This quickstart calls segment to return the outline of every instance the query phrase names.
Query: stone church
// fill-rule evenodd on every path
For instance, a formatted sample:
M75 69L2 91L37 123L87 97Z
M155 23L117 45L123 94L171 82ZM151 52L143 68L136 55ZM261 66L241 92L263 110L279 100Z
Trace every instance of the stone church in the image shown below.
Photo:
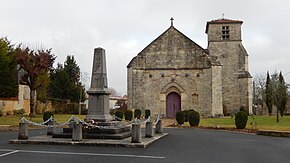
M193 109L199 112L202 116L209 117L220 116L237 112L242 105L251 113L252 111L252 91L251 87L252 79L248 69L248 55L242 43L241 30L242 21L238 20L222 19L213 20L207 22L205 32L208 37L208 45L207 50L203 48L173 26L173 19L172 17L170 27L146 47L136 56L131 60L127 67L128 109L140 109L143 111L147 109L151 110L151 115L162 114L166 117L175 117L176 112L182 110Z

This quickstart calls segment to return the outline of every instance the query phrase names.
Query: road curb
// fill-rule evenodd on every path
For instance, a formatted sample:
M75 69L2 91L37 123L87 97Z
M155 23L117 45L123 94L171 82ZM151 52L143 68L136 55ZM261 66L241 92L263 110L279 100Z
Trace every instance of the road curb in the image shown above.
M84 139L80 141L72 141L72 139L58 138L53 138L50 136L39 136L31 137L27 140L17 140L19 139L11 140L8 142L11 144L33 144L52 145L72 145L91 146L101 146L120 147L130 147L145 148L147 147L154 142L166 136L169 133L163 133L161 134L155 134L155 136L151 138L148 138L142 137L142 142L140 143L131 143L131 137L122 140L102 139Z
M258 135L270 136L279 137L290 137L290 132L282 131L278 131L264 130L259 130L255 133Z

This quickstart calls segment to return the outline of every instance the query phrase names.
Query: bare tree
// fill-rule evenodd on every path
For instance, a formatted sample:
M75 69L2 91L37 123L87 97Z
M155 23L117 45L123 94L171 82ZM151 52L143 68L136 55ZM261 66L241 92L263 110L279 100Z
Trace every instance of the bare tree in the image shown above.
M254 99L255 99L253 103L255 107L256 110L254 111L258 111L261 115L263 113L264 107L264 103L266 100L266 76L263 74L256 74L254 77L254 86L255 90L254 95Z

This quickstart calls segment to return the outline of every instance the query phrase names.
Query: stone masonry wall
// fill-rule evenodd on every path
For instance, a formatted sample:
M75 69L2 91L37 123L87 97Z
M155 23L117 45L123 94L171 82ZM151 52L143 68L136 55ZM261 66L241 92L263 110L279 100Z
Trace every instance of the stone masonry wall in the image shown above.
M209 39L208 49L211 55L217 56L223 65L222 70L222 83L223 101L223 105L227 108L227 112L230 113L237 112L242 105L246 107L251 111L251 95L249 81L251 77L248 71L248 55L245 49L242 44L241 39L241 23L234 23L232 24L209 24L208 31L208 41ZM230 36L229 40L222 40L221 37L222 30L222 26L229 26Z
M176 92L181 95L181 110L194 109L198 111L203 115L212 116L211 105L211 84L208 79L211 75L208 70L157 70L141 70L133 71L133 76L135 76L133 83L133 89L129 91L132 98L129 102L130 109L140 109L144 111L146 109L150 109L152 112L152 114L166 114L166 96L172 91Z
M199 111L201 115L212 116L212 79L211 60L208 55L208 52L192 41L173 27L172 26L143 50L129 63L127 75L128 75L128 108L131 109L142 109L140 110L150 109L153 114L166 114L166 98L169 93L174 92L178 93L181 97L181 110L192 109ZM220 82L215 83L221 87Z

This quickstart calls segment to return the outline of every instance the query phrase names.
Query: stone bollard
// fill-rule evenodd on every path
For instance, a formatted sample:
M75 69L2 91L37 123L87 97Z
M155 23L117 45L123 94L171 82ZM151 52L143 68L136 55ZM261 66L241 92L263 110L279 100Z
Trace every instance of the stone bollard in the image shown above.
M20 123L19 124L19 132L18 139L25 140L29 139L28 138L28 123L22 122Z
M141 129L140 124L132 124L132 137L131 142L134 143L140 143L141 141Z
M145 137L153 137L154 136L153 127L153 122L146 122Z
M53 135L55 132L55 127L48 127L47 130L47 135ZM49 121L48 124L49 125L53 126L57 123L53 120L51 121Z
M163 133L162 120L159 120L156 125L155 133L159 133L162 134Z
M72 141L81 141L82 139L82 124L80 123L73 123L72 128Z

